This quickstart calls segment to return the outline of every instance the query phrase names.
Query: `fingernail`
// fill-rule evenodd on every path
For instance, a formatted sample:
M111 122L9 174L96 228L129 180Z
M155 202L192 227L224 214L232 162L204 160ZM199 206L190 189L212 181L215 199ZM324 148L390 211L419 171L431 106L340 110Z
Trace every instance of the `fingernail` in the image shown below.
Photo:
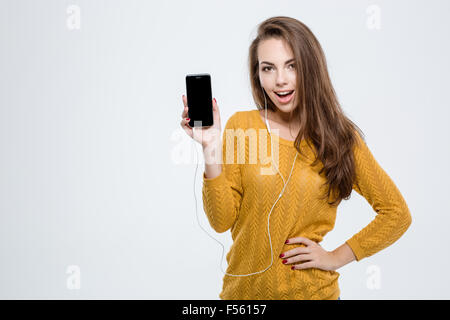
M279 258L280 256L280 258L284 257L284 254L280 254Z
M289 240L287 240L286 239L285 244L289 243Z
M287 261L288 260L286 260L281 261L283 262L284 265Z
M294 268L296 267L292 266L291 269L294 270Z
M190 118L186 118L187 121L190 121Z
M213 99L216 104L217 102L215 98L214 97Z

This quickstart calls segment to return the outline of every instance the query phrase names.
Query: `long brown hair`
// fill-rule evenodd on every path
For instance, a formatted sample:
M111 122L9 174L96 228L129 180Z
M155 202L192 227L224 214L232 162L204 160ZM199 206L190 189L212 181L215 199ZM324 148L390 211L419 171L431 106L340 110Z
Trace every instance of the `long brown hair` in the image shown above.
M295 147L302 156L303 154L300 145L303 138L311 148L309 141L314 145L316 157L311 165L315 166L320 160L323 165L319 173L325 172L326 182L323 186L329 185L328 191L322 199L329 198L334 192L335 200L327 204L338 206L342 199L349 200L356 176L353 149L358 140L356 133L365 141L363 134L359 127L346 116L340 105L330 79L325 56L319 42L309 28L301 22L293 18L284 16L277 16L267 19L258 25L257 36L252 42L249 49L249 72L252 94L259 111L264 108L264 95L259 80L259 63L257 53L259 42L272 38L285 40L293 52L295 57L297 77L297 104L300 129L294 143ZM267 108L274 112L278 109L271 100L267 98Z

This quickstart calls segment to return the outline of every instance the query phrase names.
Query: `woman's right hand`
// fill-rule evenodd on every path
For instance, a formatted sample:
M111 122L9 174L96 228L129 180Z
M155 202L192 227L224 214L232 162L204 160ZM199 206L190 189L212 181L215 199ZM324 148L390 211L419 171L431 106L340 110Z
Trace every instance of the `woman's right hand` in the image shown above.
M215 97L213 100L213 125L206 127L195 127L195 131L189 124L189 120L187 120L188 112L187 98L184 94L182 97L184 108L181 116L182 118L180 125L189 136L201 144L203 148L204 148L213 143L220 143L221 139L221 125L219 109Z

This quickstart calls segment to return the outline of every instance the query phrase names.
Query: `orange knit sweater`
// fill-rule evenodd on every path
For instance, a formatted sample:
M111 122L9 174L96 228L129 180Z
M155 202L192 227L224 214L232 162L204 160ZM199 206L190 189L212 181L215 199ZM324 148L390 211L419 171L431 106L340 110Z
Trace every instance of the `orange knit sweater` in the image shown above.
M227 121L223 135L223 155L222 174L208 180L203 173L203 204L209 223L216 232L221 233L231 229L233 243L226 257L228 264L227 273L238 275L254 273L265 269L271 262L267 223L269 213L284 185L279 174L261 174L261 168L271 168L271 143L267 128L258 110L236 112ZM299 153L289 182L282 196L275 206L270 217L270 231L273 253L273 265L263 273L240 277L224 275L222 291L218 297L229 300L243 299L335 300L339 297L338 272L312 268L300 270L291 270L291 265L284 265L279 257L281 253L303 244L285 244L285 239L302 236L320 243L325 235L334 227L337 209L327 204L327 200L317 199L327 189L321 186L326 180L324 173L318 174L323 165L321 161L314 167L310 166L315 155L303 139L301 143L306 158ZM361 145L355 147L356 180L352 188L365 198L378 215L368 225L346 241L359 261L370 256L394 243L408 228L412 221L408 206L395 184L377 162L368 147L358 135ZM293 141L285 140L272 132L273 142L278 138L278 166L286 182L297 152ZM228 134L230 145L235 147L229 162L226 157L227 138L225 134L227 129L243 129L235 131L237 139ZM260 152L261 147L270 161L266 162ZM266 135L267 146L263 146Z

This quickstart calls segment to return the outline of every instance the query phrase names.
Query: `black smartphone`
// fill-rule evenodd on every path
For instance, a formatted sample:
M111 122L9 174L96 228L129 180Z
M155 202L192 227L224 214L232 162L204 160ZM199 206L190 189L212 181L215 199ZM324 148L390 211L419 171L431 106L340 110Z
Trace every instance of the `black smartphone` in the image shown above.
M213 125L213 109L212 100L211 79L210 75L206 73L200 74L190 74L186 75L186 88L188 111L188 116L190 119L189 126L194 127L204 127Z

